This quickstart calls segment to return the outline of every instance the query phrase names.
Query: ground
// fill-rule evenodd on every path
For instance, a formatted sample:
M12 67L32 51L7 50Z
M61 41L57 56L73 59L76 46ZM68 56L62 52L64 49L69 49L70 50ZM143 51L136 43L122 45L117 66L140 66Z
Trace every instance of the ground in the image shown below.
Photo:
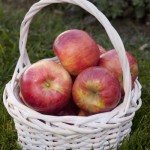
M131 137L129 141L125 140L120 150L150 150L150 84L150 26L146 25L146 23L128 19L122 19L120 18L116 20L110 20L112 24L118 32L122 39L126 49L132 53L135 57L139 65L139 74L138 78L142 86L142 106L135 116L133 122ZM1 99L0 104L0 146L1 150L16 150L20 148L17 144L17 136L13 121L6 110L2 102L2 96L5 85L11 78L17 61L19 56L18 42L19 40L19 31L21 22L25 14L29 8L31 3L27 4L24 8L24 5L16 5L13 3L5 3L0 2L0 68L0 95ZM56 7L51 10L49 8L45 9L34 18L31 24L27 46L27 49L32 63L40 59L55 56L52 50L52 45L53 41L58 34L63 31L67 29L74 28L78 28L83 29L89 32L97 42L101 44L108 50L113 48L113 47L103 27L92 17L87 14L83 16L76 14L68 15L57 8L59 7Z

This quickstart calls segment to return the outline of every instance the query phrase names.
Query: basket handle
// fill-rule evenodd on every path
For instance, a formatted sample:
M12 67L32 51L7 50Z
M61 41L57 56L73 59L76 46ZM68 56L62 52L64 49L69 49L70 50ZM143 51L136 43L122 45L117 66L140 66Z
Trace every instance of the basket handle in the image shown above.
M102 12L97 9L95 5L94 5L90 2L86 0L40 0L40 1L34 4L29 10L25 16L25 17L21 25L20 34L19 48L20 54L20 61L22 61L24 57L24 64L26 65L30 64L29 58L26 50L27 38L28 36L29 26L35 14L36 14L43 8L51 4L56 3L61 3L65 2L80 6L82 8L94 16L102 25L107 33L110 40L118 54L122 69L123 73L123 81L125 94L123 103L123 107L121 110L123 114L125 114L129 107L131 94L131 77L129 65L128 60L126 55L124 46L122 41L119 35L109 21Z

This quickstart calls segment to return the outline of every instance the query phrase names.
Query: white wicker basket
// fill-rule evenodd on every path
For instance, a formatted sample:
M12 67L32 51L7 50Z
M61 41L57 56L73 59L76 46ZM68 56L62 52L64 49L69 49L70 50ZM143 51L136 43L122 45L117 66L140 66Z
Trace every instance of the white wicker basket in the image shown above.
M111 148L116 149L121 143L124 137L129 136L131 130L132 122L134 116L136 111L140 108L141 104L141 87L140 83L136 79L134 88L131 92L131 78L129 66L127 58L125 52L124 46L121 39L116 31L102 12L101 12L90 2L86 0L41 0L33 5L28 12L25 17L21 25L19 48L20 50L20 56L13 75L12 79L6 85L3 96L3 101L6 108L9 114L13 117L18 135L18 140L21 145L22 149L35 150L63 150L67 149L78 150L92 150L90 149L99 150L107 150ZM125 96L123 102L113 110L109 112L103 113L98 114L87 117L73 116L51 116L41 114L27 107L21 103L18 98L18 82L21 74L26 67L30 65L30 61L26 50L26 46L29 28L29 26L35 14L41 10L44 7L54 3L61 3L63 2L71 3L79 6L87 11L97 18L98 21L102 24L106 31L110 39L119 56L120 62L122 67L124 84ZM54 57L53 60L58 61L57 57Z

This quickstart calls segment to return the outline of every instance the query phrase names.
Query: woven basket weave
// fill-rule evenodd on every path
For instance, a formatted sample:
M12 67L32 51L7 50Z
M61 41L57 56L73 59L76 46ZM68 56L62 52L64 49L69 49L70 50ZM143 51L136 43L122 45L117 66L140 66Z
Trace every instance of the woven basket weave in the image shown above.
M136 111L140 108L141 104L141 86L137 79L136 79L134 88L131 92L131 77L128 60L125 53L125 49L122 41L120 37L103 13L98 10L92 3L86 0L41 0L33 5L27 13L21 25L19 46L20 54L12 79L7 83L3 95L3 101L6 108L8 112L14 120L18 136L18 141L21 145L22 149L27 150L64 150L68 149L77 150L89 150L93 149L96 150L100 150L117 149L118 145L119 147L124 137L129 137L132 125L132 121ZM26 46L29 28L29 26L35 14L39 12L43 8L54 3L61 3L65 2L80 6L82 8L91 14L102 24L119 56L119 57L123 72L123 76L125 95L123 102L118 106L110 112L102 113L86 117L76 116L56 116L44 115L32 110L24 105L19 101L18 94L18 85L19 79L23 71L31 64L26 50ZM57 57L51 58L51 59L57 62L59 61Z

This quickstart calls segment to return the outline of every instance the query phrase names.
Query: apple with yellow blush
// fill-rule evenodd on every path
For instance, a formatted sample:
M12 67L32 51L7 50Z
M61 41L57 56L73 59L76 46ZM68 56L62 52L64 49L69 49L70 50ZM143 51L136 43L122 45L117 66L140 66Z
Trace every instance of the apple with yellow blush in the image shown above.
M101 67L96 66L94 67L90 67L81 72L77 77L73 85L72 91L73 99L77 106L82 110L88 113L93 114L109 111L116 107L118 104L120 100L121 96L121 89L120 84L118 80L111 72L106 69Z
M46 114L54 114L60 111L68 104L71 94L72 84L72 80L68 72L59 64L51 60L49 60L43 59L33 64L26 69L23 73L20 80L20 92L21 98L24 104L29 107L39 112Z
M100 52L97 44L93 38L86 32L82 30L76 29L72 29L63 32L57 36L53 44L53 49L56 55L59 59L64 68L72 75L77 76L80 72L89 67L97 65L99 60Z

